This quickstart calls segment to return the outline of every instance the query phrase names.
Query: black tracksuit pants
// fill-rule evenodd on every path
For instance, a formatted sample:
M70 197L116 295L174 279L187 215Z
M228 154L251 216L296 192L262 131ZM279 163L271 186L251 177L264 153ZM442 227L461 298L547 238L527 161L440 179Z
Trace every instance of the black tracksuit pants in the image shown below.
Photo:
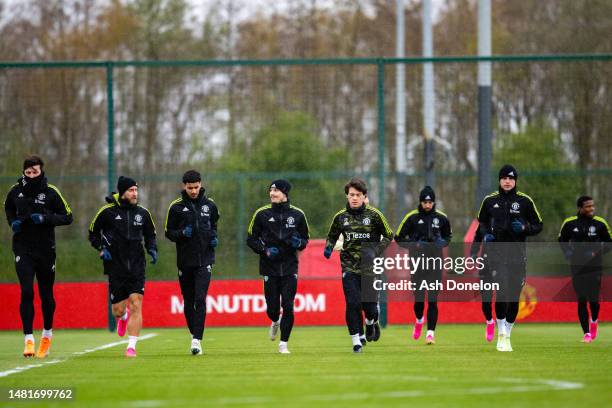
M206 298L211 278L212 270L212 265L200 267L179 269L179 280L181 291L184 301L184 314L190 332L194 339L202 340L203 336L206 316Z

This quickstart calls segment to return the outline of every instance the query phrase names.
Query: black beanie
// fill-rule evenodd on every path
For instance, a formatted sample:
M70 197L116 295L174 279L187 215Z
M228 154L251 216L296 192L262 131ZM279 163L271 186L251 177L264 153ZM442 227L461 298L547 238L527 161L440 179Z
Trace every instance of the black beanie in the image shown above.
M289 196L289 192L291 189L291 184L287 181L283 179L280 179L273 181L270 186L269 189L275 188L279 190L284 193L287 197Z
M430 201L435 202L435 193L432 187L429 186L425 186L421 191L419 197L419 201L421 202L426 201Z
M131 178L122 176L120 176L118 180L117 187L119 195L119 197L122 197L125 192L126 191L130 188L137 185L136 181Z
M518 172L517 171L512 165L506 164L500 169L499 174L499 179L501 179L505 177L509 177L515 180L517 180L518 176Z

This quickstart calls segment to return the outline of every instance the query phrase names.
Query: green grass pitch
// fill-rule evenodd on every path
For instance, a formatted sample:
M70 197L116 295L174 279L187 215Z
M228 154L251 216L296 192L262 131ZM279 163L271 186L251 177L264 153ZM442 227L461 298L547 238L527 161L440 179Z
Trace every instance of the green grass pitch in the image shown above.
M592 344L581 344L581 332L577 324L518 324L513 331L513 353L496 352L494 343L484 341L484 325L440 325L436 331L437 345L429 346L411 339L411 327L394 326L384 329L379 343L368 343L363 354L352 354L349 335L344 327L295 327L290 342L291 355L277 354L277 343L267 339L267 328L238 328L206 329L203 356L193 356L189 353L190 339L185 329L146 329L143 334L153 336L139 342L137 359L126 359L123 355L125 344L101 347L121 340L116 335L100 330L56 330L51 356L44 360L26 360L20 355L23 345L22 334L15 332L0 332L0 405L19 407L31 406L84 407L190 407L195 406L234 407L242 406L313 407L404 406L447 407L605 407L612 401L612 324L601 324L599 338ZM74 388L73 402L24 402L7 400L8 389L31 388ZM21 370L43 362L42 366Z

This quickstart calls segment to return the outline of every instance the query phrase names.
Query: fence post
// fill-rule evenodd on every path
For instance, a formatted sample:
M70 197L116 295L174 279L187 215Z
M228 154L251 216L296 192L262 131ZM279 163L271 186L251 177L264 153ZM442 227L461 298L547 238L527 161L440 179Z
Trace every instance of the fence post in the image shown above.
M107 100L107 140L108 146L107 177L108 189L109 195L113 190L113 186L115 178L114 147L114 107L113 84L113 63L109 61L106 65ZM109 285L108 308L108 329L112 332L116 329L115 319L112 312L112 302L110 298L110 287Z
M379 197L377 206L384 214L385 206L385 125L385 109L384 86L385 79L384 74L385 65L384 60L381 58L377 60L377 93L378 115L378 145L379 177ZM387 326L387 305L386 292L382 290L380 301L380 322L383 328Z
M245 175L241 173L239 176L239 180L238 215L237 247L239 272L241 278L246 275L245 257L246 256L245 251L246 240L245 233L246 228L245 221L245 210L246 212L245 203L246 198L245 187Z

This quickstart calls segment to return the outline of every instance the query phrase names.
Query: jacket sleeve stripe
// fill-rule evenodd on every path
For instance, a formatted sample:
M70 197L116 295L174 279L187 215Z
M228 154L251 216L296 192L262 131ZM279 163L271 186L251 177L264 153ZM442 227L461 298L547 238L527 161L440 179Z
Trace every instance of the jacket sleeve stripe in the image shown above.
M385 230L387 234L392 236L393 234L393 232L390 227L385 217L381 211L374 207L370 206L367 207L369 208L379 215L380 218L384 226Z
M559 232L559 236L561 236L562 231L564 227L566 224L567 223L576 219L577 219L577 216L572 216L567 218L566 218L561 225Z
M612 237L612 231L609 225L604 218L598 216L594 216L594 219L599 221L603 223L605 226L610 237L611 239Z
M270 208L271 208L271 205L267 205L257 209L254 213L248 227L248 234L252 234L252 231L255 219L258 213L265 209Z
M72 213L72 212L70 207L67 202L64 198L60 191L56 186L49 184L49 187L53 189L59 196L64 206L68 216L69 215Z
M302 210L299 208L292 205L290 205L290 208L294 209L300 212L303 216L308 230L308 234L307 238L310 239L310 228L307 219L306 215L303 210Z
M400 236L399 235L404 225L410 217L418 212L419 211L415 209L407 213L400 224L397 230L396 235Z
M534 209L538 218L540 223L542 222L542 218L534 202L531 197L524 193L520 192L517 194L526 198L531 202Z
M167 231L167 228L170 211L173 206L178 203L183 199L179 197L180 198L178 198L171 202L168 208L165 220L164 229L164 231Z
M92 220L90 224L89 231L92 232L93 232L94 225L97 219L102 212L106 209L114 206L116 204L108 204L100 208Z

